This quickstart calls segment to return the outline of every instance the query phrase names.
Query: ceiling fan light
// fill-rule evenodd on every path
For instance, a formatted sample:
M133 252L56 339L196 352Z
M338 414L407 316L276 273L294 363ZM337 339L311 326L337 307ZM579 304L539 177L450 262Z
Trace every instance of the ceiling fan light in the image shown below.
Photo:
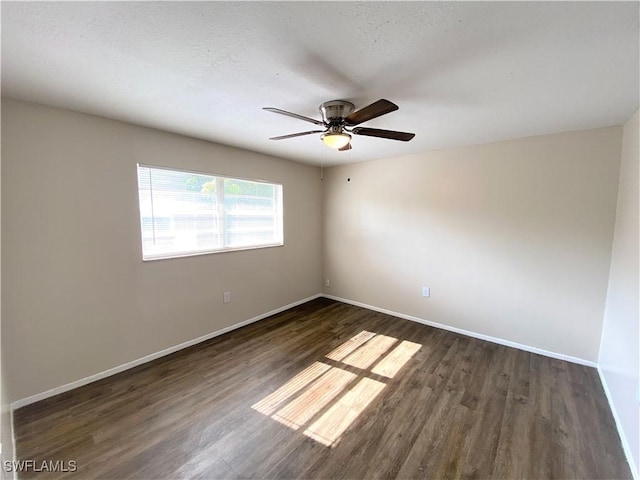
M339 149L344 147L349 143L351 139L351 135L344 133L326 133L321 136L321 140L328 146L334 149Z

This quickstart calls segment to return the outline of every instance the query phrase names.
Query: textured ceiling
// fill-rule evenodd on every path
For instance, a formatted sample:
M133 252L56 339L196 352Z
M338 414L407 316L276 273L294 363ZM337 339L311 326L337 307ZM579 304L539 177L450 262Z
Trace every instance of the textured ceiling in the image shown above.
M199 2L2 2L2 93L6 96L71 109L227 144L308 163L330 165L542 134L622 124L639 106L638 2L595 2ZM272 106L319 119L318 104L331 99L349 99L359 108L383 97L398 104L400 109L363 125L417 133L415 139L407 143L360 136L354 138L351 152L335 152L322 145L317 135L270 142L267 137L314 129L309 123L263 111L262 106Z

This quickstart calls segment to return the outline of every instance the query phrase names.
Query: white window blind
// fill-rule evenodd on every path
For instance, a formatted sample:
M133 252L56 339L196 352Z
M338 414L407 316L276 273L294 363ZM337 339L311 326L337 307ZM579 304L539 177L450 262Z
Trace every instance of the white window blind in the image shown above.
M258 181L230 178L142 165L138 165L138 183L143 255L143 260L150 260L242 249L277 246L283 243L282 185Z

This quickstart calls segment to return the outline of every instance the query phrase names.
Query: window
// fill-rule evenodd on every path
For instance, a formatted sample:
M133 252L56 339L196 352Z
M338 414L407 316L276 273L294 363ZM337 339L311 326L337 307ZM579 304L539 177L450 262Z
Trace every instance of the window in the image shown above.
M283 245L282 185L258 181L230 178L142 165L138 165L138 183L143 255L143 260L168 258L242 249L266 247Z

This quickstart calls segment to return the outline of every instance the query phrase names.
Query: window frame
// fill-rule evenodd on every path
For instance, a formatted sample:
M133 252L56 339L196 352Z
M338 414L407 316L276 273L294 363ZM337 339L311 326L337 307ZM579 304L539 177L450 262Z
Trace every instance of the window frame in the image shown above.
M140 234L140 242L142 258L143 262L214 254L241 251L280 247L284 247L284 185L273 181L253 178L243 178L217 174L190 169L153 165L142 163L136 163L136 171L138 206L138 230ZM275 189L275 201L280 214L276 218L276 231L281 232L279 240L275 242L271 242L257 245L235 246L225 246L217 248L208 248L201 250L196 250L162 253L145 254L144 247L143 214L141 202L140 177L140 168L145 168L159 170L172 171L182 173L207 176L215 178L217 182L227 180L233 180L249 182L255 182L272 185L279 188ZM221 235L225 235L225 230L223 230ZM224 226L224 219L222 223Z

